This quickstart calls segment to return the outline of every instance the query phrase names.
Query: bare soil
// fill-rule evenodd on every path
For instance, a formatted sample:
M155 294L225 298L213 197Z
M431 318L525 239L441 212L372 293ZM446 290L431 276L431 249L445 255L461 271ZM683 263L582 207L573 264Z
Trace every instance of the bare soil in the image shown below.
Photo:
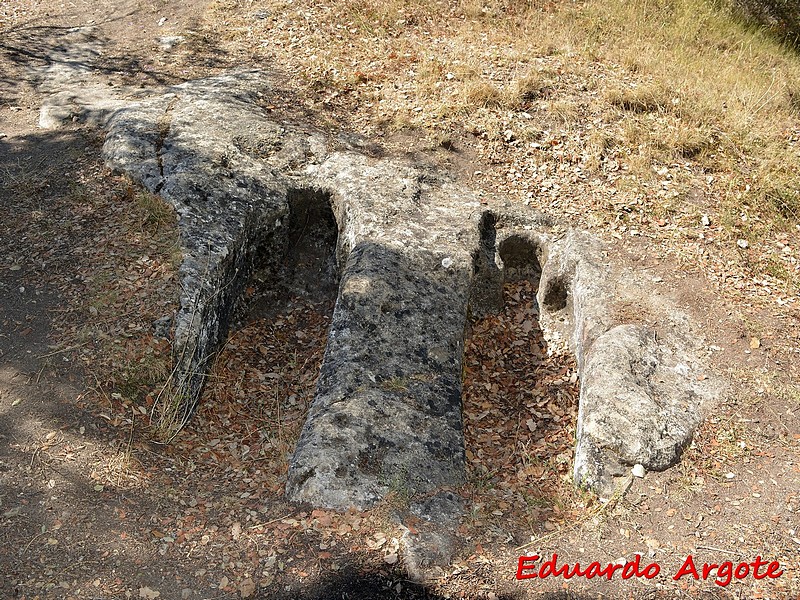
M287 460L311 400L332 306L323 299L289 295L268 317L244 315L217 364L200 410L189 426L169 445L161 444L149 421L150 408L169 369L169 344L151 324L174 311L177 291L174 225L167 215L131 183L102 166L99 134L75 124L57 132L36 129L41 97L34 72L68 27L93 25L105 46L100 66L110 82L148 86L185 80L244 63L201 25L202 2L80 2L62 6L25 0L1 6L0 37L0 536L0 597L7 598L668 598L798 598L800 591L800 395L797 386L800 326L797 303L777 303L767 284L738 278L739 271L724 275L702 240L684 238L678 254L654 237L623 235L612 222L597 232L614 245L612 259L650 276L701 325L716 374L728 383L722 402L710 410L679 466L634 480L626 494L606 502L569 485L578 388L571 357L549 357L537 327L531 283L507 285L504 313L472 323L466 346L464 408L470 483L459 491L470 507L458 532L462 545L453 565L439 569L424 583L410 581L399 556L399 537L424 526L404 515L409 498L402 488L374 511L342 513L287 504L282 496ZM449 166L493 197L505 193L507 165L495 147L491 158L472 149L470 133L454 133L449 143L435 148L402 130L380 140L386 152L410 153ZM641 560L661 566L654 579L515 579L519 555L550 557L556 552L560 564ZM778 561L784 574L777 578L735 580L728 585L672 577L690 554L698 563ZM307 114L291 94L302 94L287 77L270 103L276 113L329 126L345 103ZM653 299L642 299L619 318L655 321ZM156 38L180 34L189 42L162 51Z

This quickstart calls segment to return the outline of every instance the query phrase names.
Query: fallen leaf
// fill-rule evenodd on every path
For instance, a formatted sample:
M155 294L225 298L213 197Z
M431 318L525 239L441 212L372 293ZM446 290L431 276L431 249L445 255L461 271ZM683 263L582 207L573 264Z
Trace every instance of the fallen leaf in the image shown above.
M239 587L239 591L242 598L248 598L253 595L256 589L256 584L251 578L247 578L241 582Z

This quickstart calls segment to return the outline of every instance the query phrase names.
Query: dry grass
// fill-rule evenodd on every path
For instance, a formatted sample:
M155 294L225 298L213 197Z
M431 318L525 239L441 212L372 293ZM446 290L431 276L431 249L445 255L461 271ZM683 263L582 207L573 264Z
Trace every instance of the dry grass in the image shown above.
M667 162L680 157L693 159L706 169L725 173L737 181L737 191L723 199L724 204L750 208L778 227L796 224L798 220L797 195L800 182L796 174L799 157L795 144L786 138L793 128L796 110L794 83L800 73L800 61L795 51L780 44L764 31L745 27L734 20L728 11L698 0L656 2L608 2L592 11L598 53L625 66L635 79L635 84L607 86L606 100L629 115L625 119L638 119L643 113L656 117L628 128L641 131L641 136L661 143L645 143L646 151L652 151L651 160Z
M216 0L208 11L205 28L231 51L247 54L256 61L279 65L307 105L327 125L352 129L370 136L387 136L404 129L433 148L458 149L458 134L473 135L482 158L498 163L542 164L543 150L529 150L544 135L550 137L540 146L564 144L556 158L563 163L577 157L582 172L598 178L612 171L621 175L613 185L632 203L643 205L637 227L662 214L692 220L701 212L691 198L703 196L703 211L725 226L721 239L771 240L788 232L796 236L800 217L800 130L796 123L800 108L800 55L766 28L756 28L724 0L589 0L582 2L456 0L428 3L417 0L354 0L313 2L309 0ZM615 221L602 200L579 211L589 224ZM664 168L671 169L669 193L659 193ZM771 269L785 280L793 273ZM740 216L750 217L744 232ZM537 193L519 193L530 199Z
M172 227L176 220L176 214L173 208L164 201L160 196L151 193L145 190L141 190L135 196L134 200L135 208L143 229L149 230L155 233L165 226Z

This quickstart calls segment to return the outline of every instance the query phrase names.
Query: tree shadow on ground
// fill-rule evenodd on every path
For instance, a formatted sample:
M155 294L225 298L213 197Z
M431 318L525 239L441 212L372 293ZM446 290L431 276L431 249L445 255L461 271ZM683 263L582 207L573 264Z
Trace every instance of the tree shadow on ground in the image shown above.
M41 77L36 71L57 63L68 64L73 68L109 75L124 73L134 73L143 74L150 84L159 84L174 83L177 79L162 71L153 69L148 66L144 57L135 55L101 56L90 53L79 58L71 57L66 53L68 47L64 43L64 37L75 31L72 27L45 25L32 25L12 28L4 32L0 45L0 54L10 67L0 79L0 88L12 89L23 79L34 85L42 84ZM106 45L109 41L98 33L86 34L86 41Z
M6 64L0 71L0 104L17 104L19 93L18 85L23 82L35 87L42 84L44 70L55 65L67 66L75 71L120 78L124 83L153 86L176 84L184 81L188 78L177 74L180 70L175 68L176 57L179 63L216 70L233 66L231 57L220 47L216 38L207 34L194 36L191 40L191 58L171 56L168 62L160 61L158 52L153 52L157 39L132 40L139 48L119 47L119 41L102 34L103 27L112 24L117 28L122 27L125 20L138 18L137 9L133 8L126 12L107 17L80 30L83 43L95 45L100 51L89 50L76 55L69 37L77 34L80 28L29 22L6 28L0 38L0 65ZM50 21L58 20L61 16L52 16ZM63 20L69 20L69 15L64 15Z
M328 574L293 591L286 591L277 595L260 595L259 598L273 598L277 600L373 600L377 599L394 600L444 600L455 596L451 593L433 591L429 586L408 579L400 572L391 575L372 572L361 572L351 566L333 574ZM531 596L520 589L498 593L461 591L459 597L465 599L479 599L492 598L496 600L519 600ZM566 591L562 592L540 593L532 592L540 600L589 600L589 595Z
M800 51L800 4L795 0L734 0L733 4L739 17L747 24L763 28L778 40L797 51Z

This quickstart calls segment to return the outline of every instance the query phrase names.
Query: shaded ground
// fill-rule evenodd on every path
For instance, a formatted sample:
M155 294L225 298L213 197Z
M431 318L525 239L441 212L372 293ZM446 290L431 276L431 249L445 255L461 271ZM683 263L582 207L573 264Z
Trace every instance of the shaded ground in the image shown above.
M331 308L319 299L294 296L267 319L245 320L225 347L197 418L172 446L159 445L149 426L149 410L168 371L169 344L151 324L174 311L177 259L170 211L101 165L97 135L76 126L58 134L35 129L39 95L29 70L59 38L61 26L95 23L107 46L106 75L121 82L173 82L225 66L233 59L202 34L190 34L202 6L119 3L79 6L70 14L47 15L47 5L16 3L0 44L0 215L0 567L3 598L390 598L661 597L797 597L800 560L800 396L795 385L800 332L796 308L756 302L767 284L742 280L739 297L717 298L717 290L701 274L690 275L646 239L626 236L619 258L647 270L706 325L713 361L733 384L722 405L709 414L680 466L633 482L627 495L604 504L568 485L577 385L569 359L549 360L535 324L534 290L525 282L506 288L507 307L503 314L473 323L465 359L465 412L470 482L461 492L471 507L459 531L463 544L454 564L424 586L409 582L398 554L399 536L422 525L397 517L409 500L399 488L387 504L371 512L338 514L282 501L287 459L311 398ZM631 560L636 552L661 565L662 575L653 580L514 580L519 554L550 556L555 552L562 563ZM670 577L690 553L701 562L779 560L786 573L776 580L734 582L727 586ZM483 170L502 181L499 170L473 162L470 153L442 158L440 149L433 153L468 173ZM191 42L166 55L154 39L174 33L186 33ZM630 306L631 317L647 319L640 306ZM697 264L704 264L703 242L698 242Z

